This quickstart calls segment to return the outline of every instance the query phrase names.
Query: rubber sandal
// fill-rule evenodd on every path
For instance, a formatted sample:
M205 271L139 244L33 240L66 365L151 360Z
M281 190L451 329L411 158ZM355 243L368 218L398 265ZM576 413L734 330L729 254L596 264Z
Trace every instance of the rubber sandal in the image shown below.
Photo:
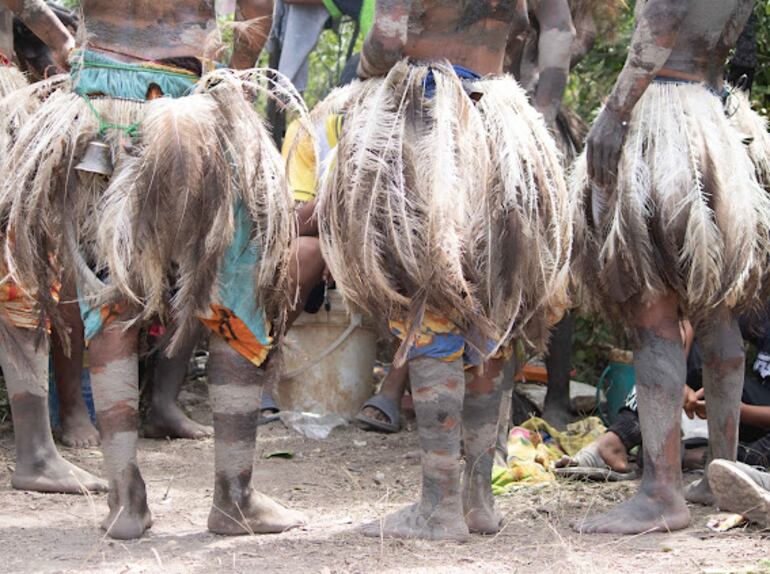
M264 392L262 394L260 406L260 412L257 423L257 426L265 425L280 420L280 408L270 393ZM263 415L262 412L266 410L273 411L273 413L269 415Z
M396 402L382 395L377 394L366 401L359 411L356 420L364 430L371 430L389 434L399 432L401 420L399 407ZM375 408L384 414L390 422L383 421L364 415L363 410L367 407Z

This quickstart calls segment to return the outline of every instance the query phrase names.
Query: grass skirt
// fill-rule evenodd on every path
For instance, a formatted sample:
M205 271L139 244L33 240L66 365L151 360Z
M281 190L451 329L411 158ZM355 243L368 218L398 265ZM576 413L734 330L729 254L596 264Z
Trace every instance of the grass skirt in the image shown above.
M93 305L116 301L132 303L142 318L158 314L176 323L179 339L206 311L216 292L219 267L235 232L234 207L244 205L251 222L251 238L259 245L260 263L254 273L257 297L269 316L285 306L288 250L295 231L293 200L285 182L283 163L252 102L264 88L258 86L258 70L235 72L220 70L203 77L191 95L177 99L161 98L143 103L113 98L86 99L72 92L69 84L49 96L23 126L0 173L0 210L3 226L13 231L13 243L6 245L5 256L14 279L40 294L43 311L55 316L55 303L45 297L63 269L75 269L82 296L90 298ZM74 169L95 137L108 143L115 170L110 178ZM20 96L3 100L3 111L12 113L25 105Z
M617 188L611 192L592 185L587 175L585 155L581 156L575 166L572 184L574 194L581 202L578 213L580 235L576 240L581 255L578 267L584 285L591 285L600 307L622 322L629 321L628 305L647 302L669 290L676 292L684 315L697 323L719 306L740 310L756 305L767 262L770 232L770 201L758 181L743 139L726 115L722 99L701 84L652 83L635 107L619 167Z
M401 356L410 348L426 310L451 319L465 332L504 343L512 334L525 336L538 347L546 342L549 326L559 318L566 306L571 242L571 209L557 149L540 115L529 104L525 93L510 75L462 82L448 64L414 65L402 61L384 78L355 83L332 93L315 112L320 119L333 112L345 117L336 154L329 162L318 204L322 248L327 262L345 297L358 309L381 320L406 318L412 333L404 339ZM435 82L435 94L427 97L425 85L430 74Z

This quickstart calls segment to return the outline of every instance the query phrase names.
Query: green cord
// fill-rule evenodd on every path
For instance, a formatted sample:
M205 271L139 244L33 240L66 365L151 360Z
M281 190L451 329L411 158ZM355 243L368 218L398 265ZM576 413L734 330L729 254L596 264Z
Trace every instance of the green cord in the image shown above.
M138 131L140 126L139 122L126 125L105 122L93 104L91 100L87 95L83 94L82 96L89 108L91 110L98 121L99 125L98 135L104 135L109 130L118 130L122 131L127 135L132 138L138 135Z

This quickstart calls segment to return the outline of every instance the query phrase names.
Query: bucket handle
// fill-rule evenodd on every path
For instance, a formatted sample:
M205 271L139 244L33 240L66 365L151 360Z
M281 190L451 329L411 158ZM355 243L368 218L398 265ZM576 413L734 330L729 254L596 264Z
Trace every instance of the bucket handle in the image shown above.
M351 316L350 323L344 332L321 353L316 357L290 372L284 374L281 380L293 379L304 373L318 364L328 356L338 349L356 329L362 325L363 320L361 314L354 312Z
M599 406L601 403L601 393L605 388L607 376L609 375L611 369L611 365L608 365L603 371L599 379L598 383L596 387L596 403L599 414L605 425L609 424L607 419Z

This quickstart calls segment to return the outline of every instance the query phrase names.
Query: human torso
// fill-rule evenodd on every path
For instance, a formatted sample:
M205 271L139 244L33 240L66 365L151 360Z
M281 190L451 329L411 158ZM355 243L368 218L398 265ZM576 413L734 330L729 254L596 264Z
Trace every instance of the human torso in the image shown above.
M12 60L14 47L13 42L13 20L11 12L4 8L0 7L0 54Z
M505 49L509 33L516 34L518 28L527 28L526 0L416 0L411 8L407 41L403 54L417 60L428 61L445 58L456 64L469 68L480 74L498 74L502 72Z
M720 87L723 81L724 65L729 51L735 42L749 15L748 5L753 5L753 0L692 0L688 12L680 28L676 44L668 60L658 75L705 82L713 86ZM640 1L637 7L637 16L644 3Z
M203 57L216 26L215 0L126 0L118 2L111 0L82 0L81 4L89 45L97 49L103 49L128 58L160 60L170 58Z

